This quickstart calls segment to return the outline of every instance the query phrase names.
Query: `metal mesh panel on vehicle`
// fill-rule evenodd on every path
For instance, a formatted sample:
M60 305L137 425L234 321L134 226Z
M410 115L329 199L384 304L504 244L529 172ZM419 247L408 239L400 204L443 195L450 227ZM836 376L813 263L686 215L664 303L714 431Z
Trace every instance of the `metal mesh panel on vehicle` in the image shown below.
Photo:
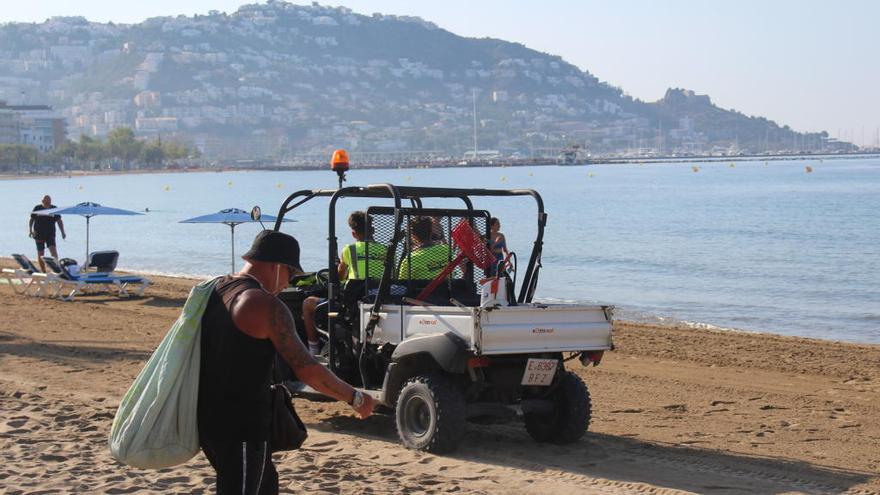
M473 229L487 240L489 236L489 212L481 210L439 209L415 208L401 208L403 234L394 253L391 275L394 285L406 287L408 295L413 297L451 262L461 252L452 240L452 230L462 219L471 222ZM454 270L446 284L449 294L458 298L475 296L479 284L479 280L487 276L483 269L474 266L469 260L465 259L458 269ZM381 244L390 249L394 235L394 208L386 207L372 207L367 210L368 221L372 232L372 241ZM431 240L423 244L417 238L414 231L421 230L424 234L426 221L430 221L431 229ZM378 281L373 281L373 287L378 286ZM368 255L367 263L373 262Z

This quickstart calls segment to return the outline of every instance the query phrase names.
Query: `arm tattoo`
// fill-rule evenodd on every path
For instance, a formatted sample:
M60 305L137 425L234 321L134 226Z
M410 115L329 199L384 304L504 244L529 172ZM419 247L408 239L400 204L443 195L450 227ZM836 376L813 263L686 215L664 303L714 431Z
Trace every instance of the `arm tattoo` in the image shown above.
M272 330L276 335L276 349L297 375L301 379L324 394L343 401L348 401L350 397L352 388L334 375L320 364L309 351L297 335L293 318L286 306L278 302L272 312L271 322ZM316 366L320 372L316 374L299 372Z
M291 314L287 307L280 303L276 303L271 316L271 322L272 331L276 333L277 339L277 350L294 371L310 366L319 364L302 342L296 333L295 323Z

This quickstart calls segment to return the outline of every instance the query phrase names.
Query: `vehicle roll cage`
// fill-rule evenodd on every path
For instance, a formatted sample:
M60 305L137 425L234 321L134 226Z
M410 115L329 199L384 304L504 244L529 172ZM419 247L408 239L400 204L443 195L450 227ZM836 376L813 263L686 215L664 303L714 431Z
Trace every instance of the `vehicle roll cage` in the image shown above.
M316 197L330 197L328 231L328 283L329 313L334 313L339 289L339 277L334 267L338 251L335 223L336 202L342 198L384 198L393 200L395 213L394 217L395 233L390 247L387 251L385 269L374 305L371 319L377 318L382 303L388 296L391 283L391 272L397 245L403 234L401 209L403 201L409 201L414 208L422 208L422 198L443 198L460 199L469 211L474 209L471 197L495 197L532 196L537 204L537 234L523 280L518 299L519 304L531 302L537 285L538 273L541 267L541 258L544 230L547 219L542 198L538 192L530 189L513 189L509 190L491 189L448 188L398 186L389 184L372 184L374 185L348 187L337 189L300 190L289 195L279 209L274 229L278 231L286 214Z

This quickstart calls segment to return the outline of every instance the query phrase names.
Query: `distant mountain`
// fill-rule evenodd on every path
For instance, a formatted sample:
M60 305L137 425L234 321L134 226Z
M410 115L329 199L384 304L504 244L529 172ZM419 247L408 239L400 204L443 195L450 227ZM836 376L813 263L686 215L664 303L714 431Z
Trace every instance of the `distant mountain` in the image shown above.
M280 157L344 146L360 151L442 150L456 156L473 147L473 113L476 106L478 147L537 153L578 144L595 153L639 149L665 153L737 148L755 152L824 145L826 134L799 134L768 120L714 107L708 97L672 88L660 102L643 103L559 58L505 40L462 38L420 18L356 14L345 8L294 5L270 0L267 4L242 6L236 13L152 18L134 25L92 23L82 18L53 18L38 24L8 23L0 26L0 100L50 103L68 118L70 135L103 135L115 126L129 125L140 135L174 135L194 142L207 156Z

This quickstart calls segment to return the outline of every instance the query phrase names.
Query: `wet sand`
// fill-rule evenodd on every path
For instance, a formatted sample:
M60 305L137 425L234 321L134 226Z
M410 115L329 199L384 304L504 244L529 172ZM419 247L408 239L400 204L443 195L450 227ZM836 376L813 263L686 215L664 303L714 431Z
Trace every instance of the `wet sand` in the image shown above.
M781 336L618 323L615 328L616 349L597 367L572 366L589 385L595 409L590 431L582 442L567 446L535 444L520 424L470 427L461 448L452 456L438 456L405 450L397 441L392 417L380 415L359 422L345 405L297 400L297 407L310 429L310 439L301 451L275 455L283 493L484 493L488 494L563 493L880 493L880 347ZM214 473L201 453L184 466L159 471L137 470L119 464L110 457L106 439L118 401L175 318L194 280L152 277L155 283L145 297L125 300L96 294L65 302L15 295L7 284L0 285L0 490L5 493L211 493Z

